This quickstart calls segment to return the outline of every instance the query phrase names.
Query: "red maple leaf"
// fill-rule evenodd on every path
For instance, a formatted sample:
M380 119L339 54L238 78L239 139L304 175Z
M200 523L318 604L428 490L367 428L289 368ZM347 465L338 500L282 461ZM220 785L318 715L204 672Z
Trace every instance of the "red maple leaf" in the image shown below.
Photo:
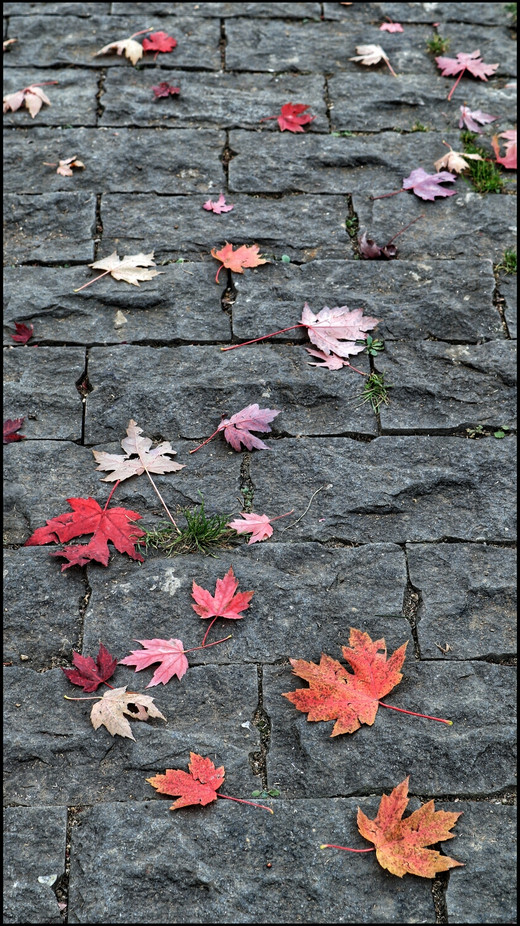
M249 608L249 603L255 591L236 593L239 584L234 574L231 566L228 572L223 579L216 579L216 588L214 596L207 590L199 586L193 580L192 595L196 603L192 607L199 616L204 619L213 618L206 632L202 642L203 646L211 628L218 617L229 619L241 619L244 615L239 613Z
M74 651L72 660L77 669L66 669L62 667L63 671L71 683L82 687L84 691L89 692L96 691L99 685L107 681L114 673L118 660L111 656L107 649L100 642L99 651L95 663L93 657L85 657Z
M208 442L218 433L222 431L227 442L238 452L241 448L242 443L247 450L257 449L270 449L263 441L251 434L251 430L263 432L270 432L269 423L279 414L280 410L262 409L255 403L246 407L228 419L223 419L215 432L201 444L189 452L193 453Z
M27 343L33 335L34 327L31 323L28 327L25 323L15 322L16 333L9 336L13 339L13 341L23 344Z
M441 71L442 76L450 76L460 74L449 93L447 99L451 100L453 93L466 70L467 70L474 76L486 81L488 77L494 73L498 67L498 63L489 65L484 63L480 58L480 50L478 49L471 53L458 53L456 58L441 57L436 57L435 60Z
M496 158L496 162L508 169L517 169L517 130L510 130L492 137L492 144ZM505 139L505 147L506 153L504 157L500 156L499 138Z
M217 791L221 786L225 778L224 767L216 768L213 762L208 757L204 758L190 751L189 773L178 769L167 769L165 774L158 774L151 778L146 779L158 792L179 797L169 809L173 810L190 805L206 805L217 799Z
M183 643L178 639L171 639L167 640L154 638L145 640L135 640L145 648L140 651L134 651L128 656L121 660L119 664L136 666L136 673L155 663L161 663L160 667L155 671L147 688L155 686L161 683L165 684L175 675L181 680L188 668L188 661L185 655Z
M147 38L143 39L142 46L144 51L155 51L154 60L155 61L159 53L167 53L172 51L177 46L177 42L174 38L169 36L164 31L159 31L154 33L153 33Z
M5 444L18 441L25 439L25 436L20 434L15 433L20 429L24 420L24 416L16 419L6 419L3 424L3 443Z
M163 81L156 85L151 88L153 91L156 98L167 97L170 95L174 96L180 94L180 88L172 86L167 81Z
M50 555L63 557L69 561L62 566L62 571L73 565L84 565L91 561L96 561L107 567L109 558L108 541L111 541L119 552L126 553L133 559L143 562L143 557L135 550L135 543L147 533L131 522L141 519L141 515L132 510L120 507L108 509L111 493L103 510L93 498L72 498L66 499L73 510L48 520L46 526L37 529L25 543L26 546L59 542L65 543L74 538L93 533L92 537L88 544L68 547Z
M311 107L305 104L301 104L287 103L282 106L280 116L270 118L277 118L278 123L281 131L287 130L294 133L300 133L304 131L302 126L311 123L317 117L305 112Z
M246 245L239 246L236 251L233 251L233 247L231 243L226 242L224 247L219 250L212 249L211 254L214 258L222 262L221 268L219 267L215 278L217 283L220 271L224 266L237 273L243 273L243 268L255 267L268 262L267 260L259 257L259 246L255 244L250 246Z

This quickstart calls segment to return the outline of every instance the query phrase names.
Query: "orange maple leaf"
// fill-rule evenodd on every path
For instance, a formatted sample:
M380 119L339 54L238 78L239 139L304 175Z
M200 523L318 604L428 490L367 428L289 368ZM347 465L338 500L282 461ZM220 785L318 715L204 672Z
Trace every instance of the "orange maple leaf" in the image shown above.
M226 242L224 247L219 250L211 249L211 255L215 258L223 263L216 273L216 281L218 284L218 278L222 267L226 267L237 273L243 273L243 268L254 267L268 262L267 260L259 257L259 246L255 244L250 246L246 245L239 246L236 251L233 251L233 247L231 243Z
M217 792L224 781L225 775L225 770L223 766L217 768L209 757L204 757L190 751L189 773L179 769L166 769L166 774L158 774L151 778L146 779L158 792L179 797L170 807L170 811L191 805L200 805L204 806L214 801L219 797L246 804L263 809L272 814L273 810L268 806L237 798Z

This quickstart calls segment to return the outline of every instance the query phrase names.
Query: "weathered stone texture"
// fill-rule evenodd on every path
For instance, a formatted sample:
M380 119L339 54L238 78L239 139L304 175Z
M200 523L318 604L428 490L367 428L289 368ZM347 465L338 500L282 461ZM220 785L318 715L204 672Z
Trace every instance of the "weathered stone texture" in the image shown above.
M3 10L4 16L55 15L60 17L69 16L89 17L93 14L110 13L110 8L114 4L98 2L91 3L85 2L80 3L76 2L8 2L3 4Z
M408 544L406 549L410 580L420 596L419 602L417 632L422 658L453 659L498 658L516 653L516 595L515 572L516 550L479 544ZM443 655L438 647L446 649L446 643L451 648Z
M433 341L388 342L384 354L379 354L375 361L378 371L384 373L386 383L391 384L388 405L383 404L379 410L383 434L395 431L429 431L483 424L488 428L503 425L514 428L516 421L516 342L501 340L475 345L449 345Z
M80 440L82 435L82 400L76 384L81 378L86 362L84 348L42 347L38 346L11 347L4 350L4 416L14 418L25 416L23 433L27 438L73 440Z
M284 440L282 444L276 441L273 454L252 455L251 476L255 491L255 509L260 510L285 510L288 501L299 510L305 509L315 489L325 486L302 521L294 528L292 539L318 540L323 541L335 539L353 542L396 542L452 539L500 541L513 540L515 531L513 493L515 464L512 441L470 440L457 437L388 437L365 443L341 438ZM279 455L283 455L283 475L280 470Z
M11 803L72 805L114 800L141 801L150 798L150 788L145 778L187 761L190 751L212 756L216 764L225 764L229 781L236 782L236 788L248 792L258 786L258 777L251 771L248 755L259 748L260 735L252 723L258 700L256 667L221 666L192 667L181 682L150 692L156 706L167 718L167 723L157 718L131 725L135 741L118 736L113 738L104 726L94 731L89 720L93 701L66 701L64 696L87 697L79 687L72 686L59 668L40 674L27 669L6 669L4 755L7 784L6 799ZM119 688L125 685L131 692L138 683L133 670L119 666L113 680Z
M515 275L508 275L501 273L499 279L499 292L505 301L504 308L504 312L507 325L510 336L515 339L517 338L517 281Z
M321 4L311 2L280 2L275 4L267 2L256 2L242 3L238 2L164 3L151 2L119 3L115 2L110 5L112 14L159 16L167 16L186 15L198 17L210 17L229 18L242 16L268 18L275 16L286 19L314 18L318 19L321 14Z
M54 888L65 873L65 857L67 813L66 808L39 807L7 807L4 811L4 840L8 850L4 856L4 920L5 924L26 923L63 923Z
M265 667L263 683L264 708L271 720L271 736L267 761L269 781L273 781L287 798L329 797L391 789L409 774L414 792L428 795L469 794L482 796L515 786L515 676L514 668L477 662L415 663L411 652L404 663L402 680L397 689L382 700L394 706L452 720L452 726L379 708L373 727L364 725L354 733L331 737L333 722L310 722L282 693L307 688L307 683L292 674L289 667ZM295 652L293 657L319 662L320 649ZM328 655L341 660L341 650L339 645ZM387 640L390 652L395 647Z
M354 3L350 7L334 2L325 2L323 6L325 19L372 22L377 23L390 19L404 23L423 23L431 25L436 21L443 25L447 22L476 23L483 25L503 25L509 18L500 5L483 2L477 2L469 4L465 2L431 3L412 2L384 3ZM445 34L440 28L439 33Z
M146 422L151 431L165 433L165 419L170 422L170 430L188 439L205 439L217 428L224 413L227 418L252 403L282 411L271 425L273 434L303 435L336 435L351 431L373 436L377 434L376 420L370 407L359 400L362 389L361 376L346 368L339 376L308 366L310 357L302 347L266 345L222 352L218 346L206 347L157 348L127 346L91 349L89 360L89 380L93 390L87 400L86 439L92 443L119 437L122 405L126 407L129 388L132 393L132 415L140 422ZM367 355L359 358L359 369L370 372ZM345 403L351 409L347 421L344 412ZM135 378L136 367L141 375ZM205 448L198 452L204 456Z
M13 193L4 195L5 251L4 261L10 265L31 261L74 262L85 262L94 260L93 236L95 232L95 195L87 192L53 193L38 195Z
M4 126L12 126L17 128L37 125L42 126L63 126L72 124L78 126L92 126L96 124L97 116L97 74L88 69L60 70L58 74L55 70L38 69L36 77L34 68L6 68L4 83L4 94L13 93L34 83L42 83L48 81L57 81L57 85L43 88L51 102L51 106L44 104L37 115L33 119L25 106L14 112L4 113ZM70 151L56 151L54 156L46 158L38 158L39 162L46 160L53 162L58 166L57 160L75 155L82 161L82 152L73 147ZM38 164L42 171L52 173L52 168ZM74 189L73 181L69 188ZM20 182L16 188L20 189Z
M152 907L157 921L168 923L194 922L273 923L335 922L392 923L434 922L430 883L420 878L396 879L380 868L374 856L363 857L363 877L355 866L342 865L334 851L320 851L320 844L329 839L349 845L360 843L355 822L359 799L295 802L278 799L272 803L274 814L220 800L204 808L188 808L170 812L171 800L162 796L132 808L120 802L82 810L81 825L73 830L69 921L77 924L109 918L113 922L122 921L130 908L136 922L148 920ZM233 774L226 774L225 793L248 799ZM371 817L377 811L380 795L363 799L363 807ZM187 768L188 754L173 766Z

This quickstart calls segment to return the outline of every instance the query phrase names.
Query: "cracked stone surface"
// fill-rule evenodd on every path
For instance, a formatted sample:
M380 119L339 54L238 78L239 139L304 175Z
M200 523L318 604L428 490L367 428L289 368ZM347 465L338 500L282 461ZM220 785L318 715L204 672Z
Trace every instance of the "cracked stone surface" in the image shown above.
M81 349L24 346L8 349L4 357L4 407L5 417L28 416L23 428L27 438L71 440L80 440L82 433L81 397L76 387L85 369L85 351ZM38 393L34 393L34 383L38 378L40 386Z
M4 923L62 923L62 918L54 889L64 874L67 812L65 807L40 806L36 807L7 807L4 811L4 838L13 850L4 857Z
M14 193L4 195L5 251L10 266L31 261L48 261L60 263L70 261L75 263L93 261L94 255L92 236L95 226L95 196L91 192L46 192L38 196Z

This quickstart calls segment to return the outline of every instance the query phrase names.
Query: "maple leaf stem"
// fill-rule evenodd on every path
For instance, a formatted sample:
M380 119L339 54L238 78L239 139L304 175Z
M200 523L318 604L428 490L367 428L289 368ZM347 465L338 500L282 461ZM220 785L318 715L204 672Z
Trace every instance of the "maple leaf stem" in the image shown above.
M72 291L75 293L80 291L98 280L112 271L108 270L101 274L97 277L90 281L89 281L81 287Z
M300 323L274 332L264 336L245 342L221 348L221 351L226 351L234 349L254 343L258 342L284 332L300 327L308 327L305 325Z
M165 510L168 517L171 522L179 535L182 534L169 510L156 485L151 476L148 470L143 463L144 469L151 483L156 494Z
M293 513L294 513L294 509L291 509L291 510L283 514L270 519L271 522L278 519L283 518Z
M202 443L192 450L189 451L189 453L193 453L205 445L219 432L220 428L217 428L215 432Z
M384 247L386 248L392 242L412 225L420 219L426 215L422 214L416 218L409 223L391 238ZM445 142L442 143L446 144Z
M65 694L64 699L69 700L77 700L75 701L84 700L93 700L102 698L104 696L96 696L84 698L80 697L74 697L66 696Z
M47 85L54 85L60 83L57 81L49 81L45 82L32 84L29 86L35 86L39 87ZM24 90L30 89L28 88L24 88Z
M453 725L453 721L424 714L395 707L387 704L379 700L378 703L381 706L392 709L397 711L431 720L442 722L448 725Z
M385 59L385 63L386 63L389 69L394 77L397 77L397 75L393 69L388 59Z
M391 192L387 194L383 194L378 196L371 196L369 197L372 201L384 198L388 198L392 196L397 195L402 192L405 192L404 188L399 189L401 190Z
M229 799L234 801L239 802L262 809L264 809L273 814L274 812L273 810L265 805L258 804L256 803L241 799L239 799L219 793L216 796L220 798Z
M322 844L319 849L333 848L351 852L362 853L371 852L376 851L375 847L371 848L363 849L357 849L331 844Z
M353 370L361 375L365 376L368 374L364 372L353 366L350 362L346 361L346 365Z
M209 625L204 636L201 646L201 648L205 647L205 642L208 635L213 625L217 619L218 615L213 618L213 619Z
M449 94L447 98L448 101L450 101L452 96L462 77L465 72L466 68L464 68L459 75L455 83L451 89Z
M183 650L183 653L186 653L203 648L207 648L221 643L226 641L232 638L231 634L226 637L212 643L208 644L204 644L204 643L200 646L194 647L187 650Z
M109 495L103 510L106 511L108 507L110 501L112 497L120 482L120 480L117 480L114 485Z
M135 37L148 32L151 32L153 27L151 28L145 29L135 33L131 36L130 35L130 39L136 38Z

